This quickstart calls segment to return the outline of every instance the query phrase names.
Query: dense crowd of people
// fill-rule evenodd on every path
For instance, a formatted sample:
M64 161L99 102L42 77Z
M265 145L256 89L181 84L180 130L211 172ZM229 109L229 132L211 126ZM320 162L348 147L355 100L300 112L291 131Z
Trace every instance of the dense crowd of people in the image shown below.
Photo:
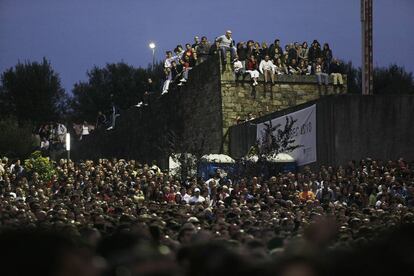
M56 122L50 122L52 123L43 124L38 127L34 132L34 133L37 138L38 144L35 146L43 152L41 153L47 154L53 150L59 150L64 148L66 134L68 130L64 124Z
M35 149L40 150L44 155L49 156L53 152L58 152L65 149L66 138L66 134L70 133L75 136L73 138L80 141L92 133L96 130L112 130L115 126L116 119L120 116L119 112L113 104L112 105L109 114L109 120L103 111L98 111L95 124L93 124L86 121L79 123L72 123L72 127L68 129L68 128L65 124L58 122L51 122L42 124L37 128L34 129L33 134L36 139Z
M85 121L80 124L72 123L72 129L68 129L66 125L62 123L58 122L52 122L40 125L39 127L34 130L33 134L36 139L36 143L35 148L41 151L43 155L49 156L53 152L57 152L65 150L66 136L67 133L72 133L75 139L80 140L87 136L91 133L96 129L103 128L104 126L100 120L100 116L106 116L99 112L96 125L92 125Z
M206 275L354 275L379 275L400 274L412 266L414 241L414 164L401 159L387 162L368 158L337 167L323 166L316 171L307 166L298 172L275 172L268 178L261 175L240 175L234 176L218 173L205 180L195 176L180 178L160 169L156 164L148 165L132 160L119 159L76 162L66 160L52 161L54 174L46 178L41 171L27 170L20 160L10 160L5 157L0 160L0 243L7 256L0 259L1 271L8 275ZM326 42L322 48L316 39L308 49L307 43L290 43L282 49L279 38L269 45L252 41L235 43L230 30L210 43L206 37L195 37L193 44L179 45L172 51L167 51L164 66L166 78L161 94L167 93L171 86L184 86L191 69L214 55L221 55L222 68L226 68L228 51L236 80L249 74L254 87L262 74L265 82L275 83L276 75L316 75L320 85L328 83L331 74L335 85L342 85L342 67ZM52 123L39 127L40 149L45 155L64 146L67 129L62 123ZM95 126L86 122L72 127L80 140L96 129L113 129L119 112L113 103L109 116L99 111ZM152 80L148 78L143 99L135 107L149 107L154 88ZM254 120L254 114L249 113L247 120Z
M3 158L0 164L0 240L3 249L9 253L4 267L11 267L10 275L22 275L18 272L34 269L64 269L69 274L41 274L48 275L151 275L239 275L245 273L263 275L323 275L335 261L332 256L342 256L337 266L344 268L335 274L354 271L341 262L353 260L352 266L359 264L356 253L348 254L355 247L368 254L360 257L368 261L375 257L391 256L378 275L382 275L397 257L405 255L405 259L396 260L396 271L412 260L413 235L404 226L414 224L414 166L402 159L386 162L368 159L338 167L322 167L316 172L307 167L300 172L275 173L268 179L256 176L227 177L223 174L212 175L206 182L196 177L178 178L160 170L156 165L147 165L131 160L120 159L77 162L62 160L54 165L55 174L49 179L44 179L40 173L27 171L20 161ZM382 243L375 243L384 232L395 227L403 227L397 235L386 236L387 242L393 241L401 247L379 254L378 250L388 248ZM361 272L368 268L373 272L378 270L374 263L361 265ZM57 262L55 267L44 265L46 255ZM11 266L18 262L29 262L32 266ZM45 235L44 229L55 233ZM12 231L24 227L29 230ZM329 264L319 262L330 259Z
M236 44L232 37L232 33L229 29L225 35L220 36L215 39L213 43L209 42L205 35L200 39L196 36L193 44L177 45L173 51L167 51L164 62L165 80L162 90L162 94L167 93L171 85L180 86L184 85L187 81L188 77L188 72L195 66L205 61L211 56L220 54L222 58L223 69L226 69L227 57L227 52L230 52L230 57L235 74L236 80L240 79L244 80L246 75L250 75L253 86L257 86L259 76L263 74L265 82L275 83L275 76L280 75L316 75L319 85L329 85L329 76L333 75L333 84L338 87L339 92L343 85L343 80L342 76L344 68L340 61L334 57L331 49L328 43L324 43L323 46L315 39L309 47L306 41L302 43L296 42L286 44L283 49L279 39L275 39L273 43L269 44L265 42L260 43L252 40L245 42L241 41Z

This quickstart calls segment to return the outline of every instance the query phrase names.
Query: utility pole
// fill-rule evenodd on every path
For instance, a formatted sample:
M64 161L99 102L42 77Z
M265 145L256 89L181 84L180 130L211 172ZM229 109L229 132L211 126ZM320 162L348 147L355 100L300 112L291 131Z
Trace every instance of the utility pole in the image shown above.
M373 95L373 0L361 0L361 24L362 46L362 61L361 65L362 69L362 95Z

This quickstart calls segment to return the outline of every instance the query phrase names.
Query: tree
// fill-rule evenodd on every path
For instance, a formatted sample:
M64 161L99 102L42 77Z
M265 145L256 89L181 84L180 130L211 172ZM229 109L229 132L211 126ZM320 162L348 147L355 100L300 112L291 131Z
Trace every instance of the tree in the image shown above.
M158 150L165 156L171 157L174 161L181 165L179 167L175 172L177 176L178 175L183 179L189 176L194 176L193 173L199 165L200 160L204 152L205 138L200 136L196 139L191 140L185 139L175 131L170 129L159 134L159 141L157 145Z
M355 68L350 60L348 63L344 64L344 71L347 76L347 81L348 93L353 94L361 94L362 92L362 77L361 68Z
M276 155L279 153L287 153L291 152L297 148L302 147L302 145L292 145L295 143L294 134L294 130L293 126L297 121L297 119L293 119L291 116L286 116L286 120L284 128L280 130L280 124L273 127L271 120L269 123L265 123L265 127L264 134L262 138L261 148L260 151L262 155Z
M35 137L32 134L32 127L30 123L24 123L19 125L16 119L11 117L0 120L0 155L4 155L10 157L14 157L21 158L26 156L31 153L40 141L36 141Z
M43 157L40 151L34 151L29 157L29 158L24 161L24 166L26 171L31 174L36 173L38 173L41 180L46 181L50 181L54 174L55 174L55 170L53 164L48 157Z
M148 69L137 68L122 62L119 63L108 64L103 68L95 67L91 70L87 72L88 81L75 84L73 91L73 97L72 106L75 118L88 121L95 120L98 111L106 112L110 109L113 102L119 109L126 109L142 100L142 96L146 89L146 85L148 78L153 78L155 90L159 84L159 77L154 74Z
M414 94L414 87L413 76L411 72L409 73L405 71L404 67L400 67L394 64L386 68L376 68L374 71L374 93L379 95L400 94Z
M52 68L50 62L43 58L42 63L32 62L18 63L15 67L7 70L1 75L0 104L0 114L4 116L9 115L15 116L20 123L27 121L38 123L59 120L63 115L66 109L68 97L64 90L61 86L60 77Z
M272 121L264 124L265 128L261 132L261 138L256 141L256 144L251 147L246 157L242 158L242 170L248 175L261 175L264 177L268 177L275 174L272 173L281 171L281 168L276 166L276 163L270 162L280 153L289 153L299 148L304 146L296 143L295 137L297 129L294 125L298 121L291 116L286 116L286 120L283 129L280 124L273 126Z
M281 129L281 123L273 126L271 121L264 123L265 127L263 131L261 140L258 140L255 146L252 147L249 151L249 155L258 155L259 157L263 157L274 156L280 153L288 153L293 151L298 148L304 145L295 145L294 132L294 125L297 121L297 119L294 119L290 116L286 116L286 121L283 129Z
M404 68L394 64L387 67L380 67L374 68L373 79L374 90L374 94L379 95L406 94L414 94L414 87L413 74L410 72L406 72ZM362 72L361 68L355 68L351 62L346 63L348 64L344 64L345 70L343 71L347 74L348 84L348 92L352 94L362 94Z

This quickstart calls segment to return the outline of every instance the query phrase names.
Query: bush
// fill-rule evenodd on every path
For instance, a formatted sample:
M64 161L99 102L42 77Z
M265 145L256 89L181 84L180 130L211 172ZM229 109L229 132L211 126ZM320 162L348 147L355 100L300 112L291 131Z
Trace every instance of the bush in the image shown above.
M19 126L17 120L13 118L8 118L0 120L0 155L4 155L10 157L23 158L27 156L35 149L37 141L32 133L32 126L29 124Z
M26 159L24 163L25 170L29 173L33 174L35 172L39 174L40 179L44 180L45 181L49 181L55 173L54 167L52 163L48 157L43 157L40 151L35 151L30 155L29 159Z

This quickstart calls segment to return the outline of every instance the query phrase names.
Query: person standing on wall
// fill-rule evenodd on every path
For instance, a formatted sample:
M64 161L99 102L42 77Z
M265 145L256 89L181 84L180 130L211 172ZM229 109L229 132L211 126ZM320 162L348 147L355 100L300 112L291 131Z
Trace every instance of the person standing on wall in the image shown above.
M221 55L223 67L226 63L226 52L229 51L230 51L231 56L231 60L233 61L236 55L236 50L234 41L232 38L232 32L229 30L227 30L225 35L220 36L215 40L219 43L219 47Z

